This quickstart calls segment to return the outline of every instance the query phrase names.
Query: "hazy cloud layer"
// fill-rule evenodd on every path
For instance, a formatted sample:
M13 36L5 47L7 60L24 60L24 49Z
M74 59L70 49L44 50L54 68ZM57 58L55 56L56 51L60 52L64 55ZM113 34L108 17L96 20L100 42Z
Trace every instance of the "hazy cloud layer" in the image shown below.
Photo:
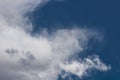
M43 33L36 36L32 36L29 34L32 29L33 26L31 24L27 24L26 21L26 16L24 19L24 15L28 12L34 10L35 8L38 4L42 4L47 1L41 0L0 0L0 51L0 80L56 80L58 76L61 72L63 69L66 73L66 75L69 73L76 75L81 78L82 76L87 75L87 70L92 69L94 69L102 71L106 71L110 69L110 66L108 66L101 62L98 56L93 57L91 56L93 58L87 57L89 58L84 58L84 60L74 60L76 59L70 60L75 55L77 55L81 53L87 45L87 42L88 44L90 38L93 38L98 40L101 38L96 36L100 33L95 32L97 31L86 29L66 29L56 30L50 34L45 30L44 29ZM66 76L64 75L63 79Z

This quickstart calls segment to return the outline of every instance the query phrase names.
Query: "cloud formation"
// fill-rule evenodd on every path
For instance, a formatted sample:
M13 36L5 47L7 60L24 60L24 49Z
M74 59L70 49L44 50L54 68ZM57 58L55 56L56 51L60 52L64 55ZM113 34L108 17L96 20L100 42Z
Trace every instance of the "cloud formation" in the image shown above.
M78 76L79 77L81 77L87 74L87 70L92 69L96 69L102 71L106 71L110 69L110 67L101 62L98 56L97 56L93 58L83 58L85 59L80 61L78 60L69 60L75 55L77 55L81 53L87 45L88 42L90 38L95 37L95 39L99 39L95 36L98 34L96 31L87 29L68 29L54 30L56 31L49 34L47 31L43 31L43 34L40 34L36 36L31 36L29 30L32 30L32 25L26 23L26 19L25 14L26 14L30 11L34 10L37 5L43 3L47 1L41 0L0 0L0 8L4 8L5 9L0 9L0 80L51 80L56 80L63 69L66 73L71 73Z
M69 77L69 76L68 72L69 73L73 74L79 77L80 78L81 78L86 75L88 75L88 72L86 71L93 69L99 70L102 71L106 71L112 68L109 66L107 66L101 62L98 56L93 56L95 57L91 56L91 58L87 57L89 58L84 58L84 60L80 61L73 60L75 61L73 61L68 63L68 62L62 65L61 66L64 71L65 69L66 74L65 72L64 75L61 76L64 78Z

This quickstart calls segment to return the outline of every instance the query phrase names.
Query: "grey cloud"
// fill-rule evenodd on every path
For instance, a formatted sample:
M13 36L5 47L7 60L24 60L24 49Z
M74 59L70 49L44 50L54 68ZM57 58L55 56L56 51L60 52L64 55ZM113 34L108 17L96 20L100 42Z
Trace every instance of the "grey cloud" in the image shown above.
M31 60L35 60L35 57L30 51L26 53L26 57L30 60L33 61Z
M30 52L22 53L24 54L24 58L20 58L19 61L20 63L26 66L28 66L35 60L35 56L29 51Z
M35 59L35 56L29 51L25 52L21 50L20 52L20 50L11 48L12 49L6 49L5 53L6 52L10 57L18 57L18 63L22 64L26 66L30 65ZM20 54L24 55L21 57Z
M24 65L26 66L27 64L27 66L30 65L30 61L28 59L24 58L20 58L19 62Z
M19 52L19 50L17 49L10 48L12 49L6 49L6 51L5 51L8 55L13 56L17 55Z

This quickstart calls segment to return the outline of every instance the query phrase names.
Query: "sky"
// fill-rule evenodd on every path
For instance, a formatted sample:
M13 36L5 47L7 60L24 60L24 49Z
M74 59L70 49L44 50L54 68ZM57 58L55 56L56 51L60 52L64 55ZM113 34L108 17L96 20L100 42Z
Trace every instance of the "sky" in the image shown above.
M120 64L120 51L119 44L120 46L119 28L120 24L119 23L120 13L119 8L120 10L120 4L119 6L120 1L116 0L101 0L99 1L93 0L39 0L0 0L0 80L120 80L120 68L119 70Z

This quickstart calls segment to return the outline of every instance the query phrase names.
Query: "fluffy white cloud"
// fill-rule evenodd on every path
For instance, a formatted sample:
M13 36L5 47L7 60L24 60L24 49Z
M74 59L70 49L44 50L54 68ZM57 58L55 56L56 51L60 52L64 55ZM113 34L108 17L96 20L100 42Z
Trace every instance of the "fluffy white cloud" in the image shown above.
M93 58L91 58L87 57L89 58L84 58L84 60L78 61L74 60L70 62L64 63L66 64L61 64L62 69L66 71L66 74L62 75L63 77L64 78L68 76L69 76L68 72L69 73L76 75L80 78L81 78L86 75L88 74L87 71L93 69L99 70L102 71L106 71L112 68L109 66L107 66L101 62L98 56L92 57L94 56L90 56Z
M0 0L0 8L4 8L5 9L0 9L0 79L3 80L52 80L56 80L61 71L64 70L80 77L84 76L87 72L88 69L96 69L101 71L105 71L111 68L102 63L98 57L94 58L95 59L86 58L82 62L74 60L70 63L69 60L73 56L81 53L87 45L87 43L91 37L95 37L98 33L91 30L85 29L66 29L56 30L50 34L46 31L42 32L44 33L36 36L32 36L31 37L30 32L26 31L26 27L32 27L32 25L26 24L24 16L28 11L34 10L34 9L37 5L38 4L44 2L43 0L4 0ZM68 64L65 63L69 62L68 63Z
M60 75L61 70L66 70L64 71L69 72L79 76L80 77L81 77L85 74L88 69L95 69L103 71L105 71L109 69L109 67L108 67L100 61L97 57L94 59L84 58L86 59L82 62L73 61L72 63L68 64L64 64L66 61L69 62L69 58L72 56L76 55L82 51L83 51L86 44L89 39L88 39L90 36L89 32L86 30L79 29L79 30L74 29L70 30L59 30L55 32L52 34L48 34L49 37L48 37L41 35L34 37L30 35L23 30L18 28L8 27L3 27L5 28L1 29L0 36L0 68L1 66L0 71L1 73L5 69L4 74L10 74L14 79L14 76L24 76L26 80L27 79L32 80L35 78L37 80L41 79L42 80L56 80L56 79L59 73ZM81 44L82 41L82 46Z

